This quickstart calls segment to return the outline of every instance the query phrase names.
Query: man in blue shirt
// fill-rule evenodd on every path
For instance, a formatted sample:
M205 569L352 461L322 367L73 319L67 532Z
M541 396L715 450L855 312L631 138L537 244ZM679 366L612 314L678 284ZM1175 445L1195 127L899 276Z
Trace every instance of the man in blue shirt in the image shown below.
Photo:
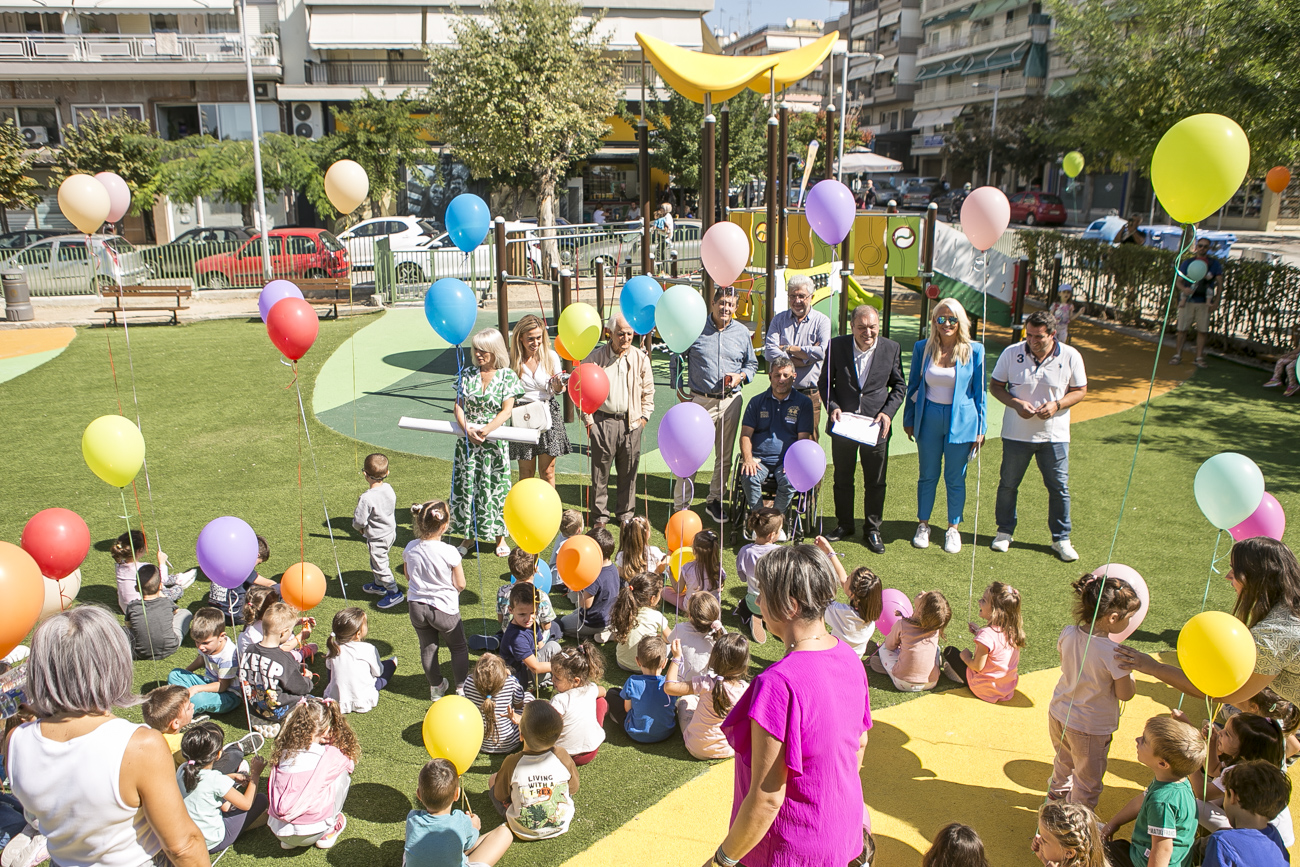
M1169 363L1174 365L1181 364L1181 356L1189 327L1194 323L1196 327L1196 354L1194 362L1200 368L1209 367L1204 356L1210 316L1217 306L1216 281L1223 271L1221 262L1210 254L1211 242L1206 238L1198 238L1195 243L1194 256L1179 263L1179 278L1176 282L1180 293L1176 323L1176 337L1175 352ZM1193 283L1183 278L1192 262L1202 260L1206 266L1205 276Z
M794 389L810 398L813 403L813 439L819 439L821 401L819 388L826 352L831 339L831 322L828 316L811 308L814 289L813 281L807 275L796 275L789 280L787 291L788 308L775 314L765 336L764 354L769 364L786 357L794 362L795 376Z
M745 411L740 433L740 442L743 461L741 469L741 482L750 510L756 509L760 505L763 482L775 472L778 486L774 507L784 514L795 493L784 472L783 463L785 453L796 440L813 438L813 404L809 397L794 390L795 366L791 358L781 358L773 362L769 372L771 385L768 391L750 401Z

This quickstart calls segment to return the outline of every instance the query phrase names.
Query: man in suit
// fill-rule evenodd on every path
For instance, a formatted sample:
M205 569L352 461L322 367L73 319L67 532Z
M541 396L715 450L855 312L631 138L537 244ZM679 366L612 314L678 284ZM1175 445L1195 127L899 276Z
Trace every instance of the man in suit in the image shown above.
M880 336L879 315L873 306L861 305L854 309L852 316L852 334L831 339L825 376L823 399L829 409L829 430L843 413L855 413L872 418L881 426L877 445L871 446L831 433L832 459L834 466L834 496L837 525L827 538L833 541L851 536L854 532L855 478L859 459L863 470L866 545L873 553L884 554L884 545L880 531L886 488L888 441L892 419L904 400L906 383L901 366L901 349L897 342Z

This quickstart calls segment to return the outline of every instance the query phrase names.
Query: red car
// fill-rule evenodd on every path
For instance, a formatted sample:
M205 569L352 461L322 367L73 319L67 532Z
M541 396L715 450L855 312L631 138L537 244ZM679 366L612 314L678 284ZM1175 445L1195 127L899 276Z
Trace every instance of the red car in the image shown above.
M326 230L313 228L274 229L269 232L270 256L274 276L278 278L312 277L348 277L350 267L347 250L335 236ZM195 262L195 278L197 285L209 289L222 289L232 286L261 286L265 281L262 259L262 236L256 235L233 252L206 257Z
M1040 192L1020 192L1009 197L1011 221L1031 226L1038 224L1064 224L1068 216L1067 209L1059 196Z

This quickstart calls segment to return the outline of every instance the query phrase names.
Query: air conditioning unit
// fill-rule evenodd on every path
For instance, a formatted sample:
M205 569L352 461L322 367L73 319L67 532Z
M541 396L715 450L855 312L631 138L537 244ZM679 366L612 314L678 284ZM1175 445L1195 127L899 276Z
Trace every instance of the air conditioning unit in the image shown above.
M272 89L274 85L270 82L254 82L254 93L256 98L261 99L269 99L273 97Z
M312 139L321 138L324 134L324 113L320 102L294 102L291 109L293 134L300 137Z
M49 140L47 128L41 126L24 126L19 129L25 143L34 146L34 145L47 144Z

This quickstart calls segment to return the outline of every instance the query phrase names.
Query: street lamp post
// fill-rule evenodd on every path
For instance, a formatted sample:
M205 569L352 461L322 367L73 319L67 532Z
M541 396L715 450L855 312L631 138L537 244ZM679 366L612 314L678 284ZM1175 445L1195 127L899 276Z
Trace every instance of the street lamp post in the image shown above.
M991 185L992 174L993 154L995 143L998 103L1000 92L1000 85L996 86L981 82L974 82L972 86L977 87L992 88L994 94L991 117L991 137L986 176L986 184Z
M246 0L239 0L239 22L245 62L247 93L250 112L250 124L253 149L255 181L257 200L257 212L260 219L261 251L264 278L268 283L273 277L273 273L270 253L269 226L267 218L259 130L250 41L248 27Z
M842 183L843 168L842 168L844 148L846 118L848 73L850 60L856 58L872 58L878 63L884 60L884 56L877 53L856 53L847 51L840 55L843 64L842 73L839 140L836 179Z

